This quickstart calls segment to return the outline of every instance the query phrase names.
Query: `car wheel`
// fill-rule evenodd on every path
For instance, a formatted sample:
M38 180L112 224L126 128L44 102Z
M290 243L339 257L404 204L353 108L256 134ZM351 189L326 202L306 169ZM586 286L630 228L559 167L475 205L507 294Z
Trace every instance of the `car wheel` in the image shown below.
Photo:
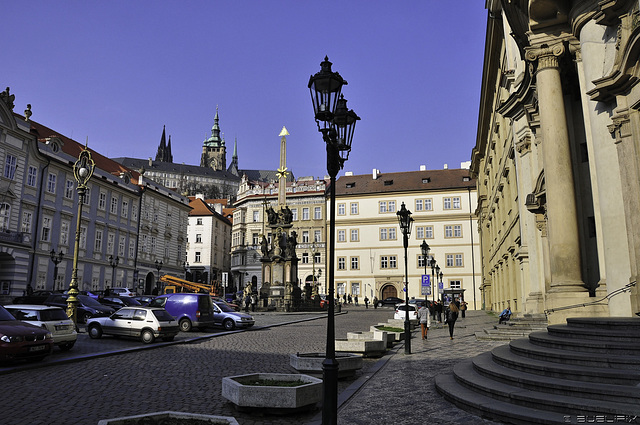
M223 326L225 330L230 331L235 329L235 323L234 321L230 319L226 319L223 323Z
M162 340L168 342L173 341L175 337L173 336L165 336L167 337L163 337Z
M192 325L190 320L186 318L184 318L180 320L179 324L180 330L184 332L188 332L192 329Z
M91 324L88 329L89 336L93 339L97 339L101 338L103 333L101 328L100 325L96 324Z
M84 313L80 313L79 319L80 323L87 323L88 319L92 317L90 313L86 312L82 312Z
M70 342L62 344L59 346L62 351L67 351L71 349L74 346L75 342L74 340L74 342Z
M143 343L148 344L152 343L155 341L155 337L152 331L148 329L143 329L145 330L142 330L140 338Z
M379 302L378 305L378 307L383 307L383 303L381 302Z

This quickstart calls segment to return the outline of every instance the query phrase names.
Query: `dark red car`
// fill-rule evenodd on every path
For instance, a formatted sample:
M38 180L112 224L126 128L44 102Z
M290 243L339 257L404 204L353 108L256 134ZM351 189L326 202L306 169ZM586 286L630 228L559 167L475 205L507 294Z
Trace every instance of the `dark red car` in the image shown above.
M51 332L45 329L15 319L4 307L0 306L0 361L4 361L18 359L30 359L36 361L42 360L53 351L54 343Z

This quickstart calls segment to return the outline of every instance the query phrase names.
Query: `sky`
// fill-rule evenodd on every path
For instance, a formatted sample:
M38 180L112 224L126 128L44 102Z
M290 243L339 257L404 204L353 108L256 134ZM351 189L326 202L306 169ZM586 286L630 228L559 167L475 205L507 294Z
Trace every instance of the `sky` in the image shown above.
M348 84L341 90L350 107L362 118L356 125L351 154L343 169L358 174L412 171L425 164L428 169L459 168L461 162L470 160L476 137L487 13L484 0L324 0L320 2L301 0L168 0L54 1L34 0L27 2L5 1L0 32L4 60L0 73L0 88L9 87L16 97L14 111L21 114L31 103L32 119L82 143L108 157L155 158L164 125L171 138L174 163L199 165L203 141L210 136L217 107L229 164L236 139L240 169L278 169L281 132L283 125L287 127L287 165L296 177L326 175L326 149L315 122L308 85L309 77L319 71L325 55Z

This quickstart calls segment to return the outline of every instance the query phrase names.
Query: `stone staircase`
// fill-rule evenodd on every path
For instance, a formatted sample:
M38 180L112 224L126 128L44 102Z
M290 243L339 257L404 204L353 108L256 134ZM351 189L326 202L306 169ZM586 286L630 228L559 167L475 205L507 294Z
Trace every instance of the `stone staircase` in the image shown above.
M549 325L546 331L531 332L528 338L513 340L507 344L457 364L452 374L436 376L436 388L445 398L461 408L484 418L511 424L546 424L616 422L640 421L640 318L568 318L566 325Z
M496 324L491 328L475 332L476 339L481 340L501 340L508 341L527 337L531 332L546 330L548 323L545 315L532 315L526 314L522 317L516 317L502 324Z

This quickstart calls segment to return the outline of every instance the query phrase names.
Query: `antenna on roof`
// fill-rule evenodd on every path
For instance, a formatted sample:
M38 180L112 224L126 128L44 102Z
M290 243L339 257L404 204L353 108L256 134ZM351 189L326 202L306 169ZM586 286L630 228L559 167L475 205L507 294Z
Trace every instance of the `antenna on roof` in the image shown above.
M86 136L85 150L86 149L88 148L88 136Z

